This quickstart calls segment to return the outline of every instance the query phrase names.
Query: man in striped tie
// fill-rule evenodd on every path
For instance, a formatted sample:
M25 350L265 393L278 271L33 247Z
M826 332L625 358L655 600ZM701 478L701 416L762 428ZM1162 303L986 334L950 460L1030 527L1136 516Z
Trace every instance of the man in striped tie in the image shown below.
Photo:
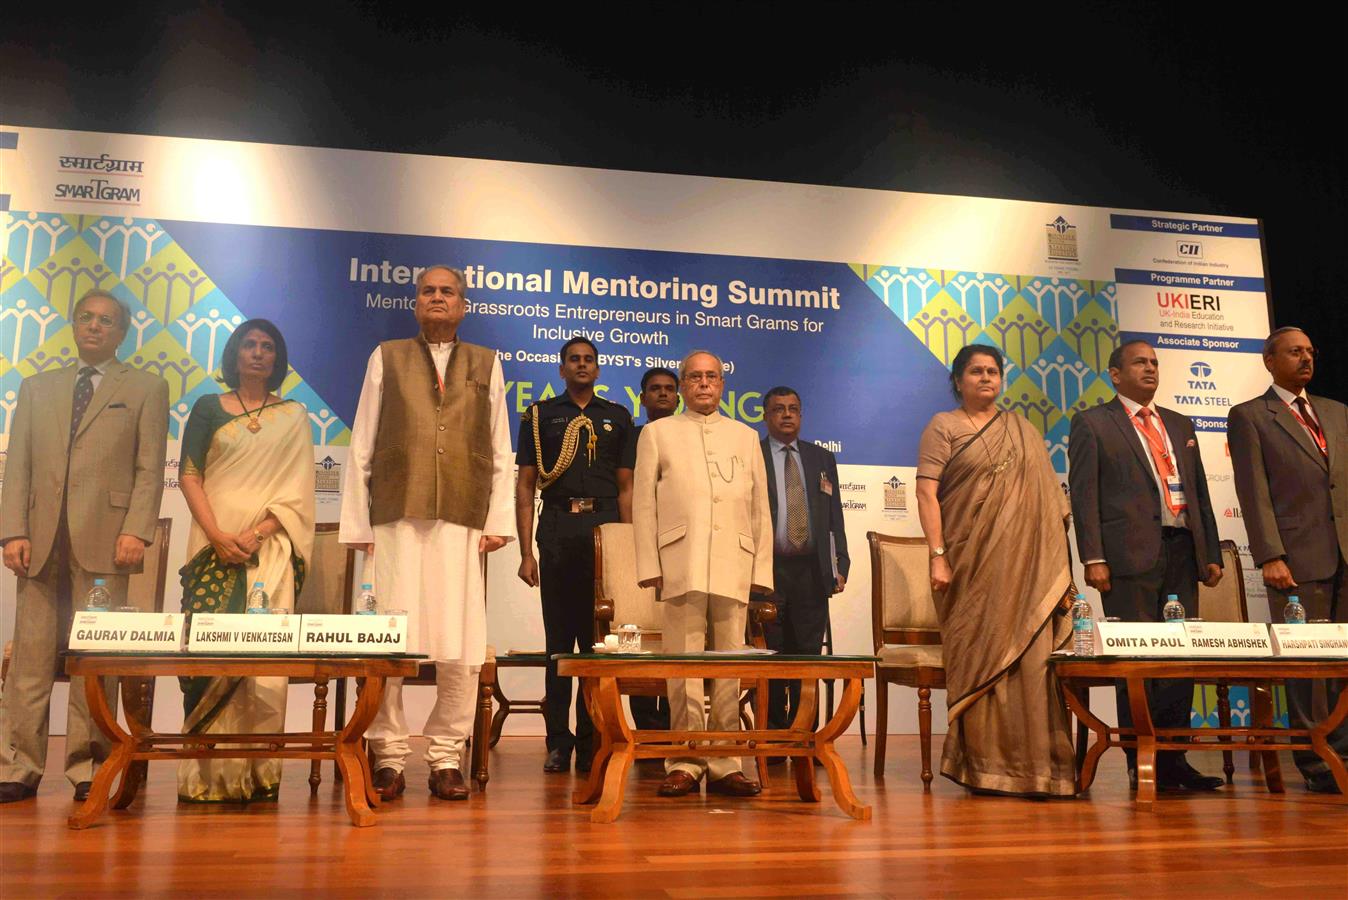
M1297 595L1308 618L1348 622L1348 600L1345 596L1345 558L1348 554L1348 407L1338 401L1308 394L1306 388L1314 374L1316 350L1303 330L1291 326L1277 329L1265 340L1262 359L1274 382L1265 394L1233 407L1228 415L1228 437L1235 481L1254 562L1261 566L1273 621L1280 621L1288 596ZM1313 708L1313 681L1297 680L1287 684L1288 709L1297 727L1307 727L1325 715ZM1311 751L1296 751L1293 755L1310 791L1321 793L1340 792L1326 764ZM1348 754L1348 725L1330 734L1330 744L1342 758ZM1327 709L1331 709L1344 685L1329 683Z
M764 398L764 420L769 436L761 442L766 467L770 507L774 529L774 580L779 618L764 629L769 647L783 653L820 654L829 618L829 597L844 588L849 566L836 460L829 450L800 439L802 411L800 397L792 387L780 386L769 389ZM769 721L772 728L786 728L793 719L800 696L800 683L774 680L769 689Z
M1175 595L1184 606L1186 617L1197 616L1197 583L1215 586L1222 576L1219 538L1193 422L1188 417L1153 403L1160 379L1157 355L1145 340L1128 340L1112 352L1107 367L1118 395L1112 401L1078 412L1071 422L1069 450L1071 501L1078 546L1088 585L1100 591L1104 613L1127 621L1160 622L1168 595ZM1153 724L1159 728L1189 728L1193 680L1158 679L1148 683L1147 694ZM1164 751L1157 754L1157 786L1162 790L1215 790L1224 784L1223 778L1202 775L1190 766L1182 752ZM1119 726L1130 729L1133 720L1126 691L1121 684L1116 692ZM1136 784L1136 750L1125 749L1131 783Z
M127 308L107 291L91 290L75 303L71 316L77 363L33 375L22 381L12 421L0 516L0 535L4 565L18 577L16 625L10 669L0 704L0 804L33 796L45 769L49 697L74 614L97 577L103 579L115 606L125 602L129 574L141 572L145 548L154 537L162 496L168 415L168 384L155 374L129 367L115 356L131 322ZM86 798L96 766L105 758L111 745L90 720L81 678L70 684L66 739L66 776L75 786L75 800ZM116 681L109 678L105 686L115 703Z

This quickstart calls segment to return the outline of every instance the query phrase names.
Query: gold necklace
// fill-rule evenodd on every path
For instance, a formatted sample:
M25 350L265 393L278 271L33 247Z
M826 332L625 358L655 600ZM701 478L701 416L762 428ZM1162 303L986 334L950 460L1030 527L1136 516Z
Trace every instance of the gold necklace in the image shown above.
M974 440L979 440L985 451L985 455L988 459L988 469L991 475L997 475L1006 470L1015 461L1015 447L1008 448L1006 455L1000 462L994 460L986 443L982 441L982 430L993 420L991 419L981 429L966 408L961 405L961 410L966 416L975 430ZM1006 420L1003 418L1003 432L1007 432ZM994 412L992 419L997 417L998 413Z
M255 410L250 413L237 389L234 392L244 415L248 418L247 429L253 433L258 433L262 427L260 416L262 411L266 406L270 396L265 396L260 406Z

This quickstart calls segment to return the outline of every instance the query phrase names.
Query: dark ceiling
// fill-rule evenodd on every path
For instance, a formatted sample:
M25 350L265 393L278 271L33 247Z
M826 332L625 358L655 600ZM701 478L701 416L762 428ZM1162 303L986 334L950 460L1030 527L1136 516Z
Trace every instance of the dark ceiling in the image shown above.
M809 19L785 4L618 4L603 15L500 5L492 12L463 12L447 4L434 17L379 3L241 4L181 3L7 7L0 36L0 119L13 124L326 146L1261 217L1276 321L1305 325L1323 352L1316 390L1348 398L1348 364L1330 350L1332 335L1348 332L1340 275L1345 210L1343 8L1268 8L1242 18L1236 7L1201 4L1009 4L992 13L982 4L818 4Z

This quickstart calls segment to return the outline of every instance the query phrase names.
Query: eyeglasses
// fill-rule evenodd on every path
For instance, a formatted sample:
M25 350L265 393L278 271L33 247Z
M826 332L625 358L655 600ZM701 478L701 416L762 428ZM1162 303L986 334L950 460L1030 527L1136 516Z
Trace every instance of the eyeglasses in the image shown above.
M88 325L96 319L101 326L107 328L119 327L120 321L108 315L96 315L87 311L78 314L76 318L76 322L81 325Z
M722 375L717 372L695 372L685 375L685 380L690 383L695 384L714 384L722 381Z

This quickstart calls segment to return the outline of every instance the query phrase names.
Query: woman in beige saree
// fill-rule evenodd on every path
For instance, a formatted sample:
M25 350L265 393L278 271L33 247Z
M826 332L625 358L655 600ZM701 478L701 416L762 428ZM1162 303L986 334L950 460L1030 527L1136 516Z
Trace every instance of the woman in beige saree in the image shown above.
M180 477L181 489L193 516L187 564L181 571L186 613L244 613L247 594L255 582L262 581L272 607L294 609L312 547L314 524L314 467L309 419L304 405L274 395L287 371L285 343L275 325L260 319L242 323L227 342L222 363L223 379L233 391L201 397L193 407L184 433ZM283 731L288 680L284 677L248 678L183 678L186 733L240 734ZM269 800L277 796L281 771L280 759L182 760L179 769L179 799L199 802Z
M1072 588L1064 525L1071 509L1052 468L1041 434L1021 416L995 406L1002 384L1003 358L996 346L968 345L957 354L950 376L960 407L935 415L921 436L916 486L921 524L931 552L931 581L942 634L947 683L948 728L941 765L942 775L973 790L1034 797L1075 795L1075 772L1068 717L1059 686L1048 665L1049 655L1070 641L1070 621L1061 613Z

